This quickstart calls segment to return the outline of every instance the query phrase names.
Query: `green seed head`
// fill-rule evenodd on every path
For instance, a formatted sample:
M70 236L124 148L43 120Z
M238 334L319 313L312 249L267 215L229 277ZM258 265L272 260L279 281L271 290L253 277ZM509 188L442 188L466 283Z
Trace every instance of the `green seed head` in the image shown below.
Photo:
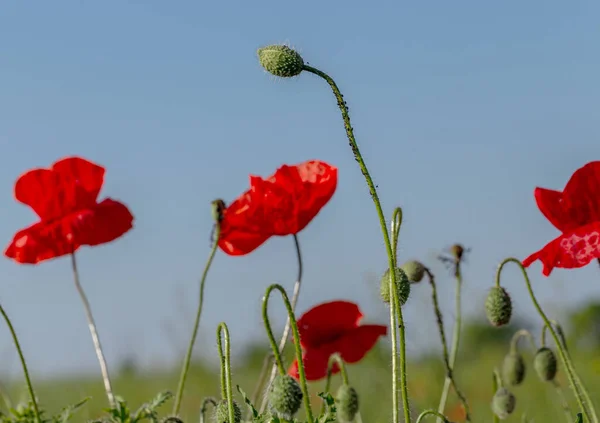
M229 423L229 415L228 402L225 400L221 400L215 408L214 414L215 422L218 423ZM240 423L242 418L242 414L239 406L236 401L233 401L234 415L234 423Z
M396 281L398 292L398 296L400 300L400 304L403 305L405 304L409 297L411 288L409 280L404 270L400 268L396 268ZM381 279L380 286L380 292L382 300L386 303L390 303L390 290L389 292L390 275L389 268L384 274Z
M302 391L297 381L292 377L288 375L277 375L273 382L269 395L269 401L272 409L279 417L287 420L291 420L293 416L301 406L303 395Z
M507 418L514 410L516 406L516 397L509 391L505 388L498 389L493 398L491 406L494 413L499 418L503 420Z
M412 260L414 261L409 261L405 263L400 267L403 269L406 274L408 278L411 283L416 283L420 282L423 278L425 274L425 267L422 263Z
M261 66L270 73L276 76L283 77L291 77L299 75L303 71L304 62L299 53L287 46L283 45L271 45L258 49L258 55Z
M343 383L339 388L336 395L337 411L337 417L339 422L344 423L352 422L359 408L359 401L357 392L354 388Z
M558 368L558 365L556 356L552 350L546 347L541 347L537 352L534 358L534 367L539 377L542 381L552 381L556 376Z
M510 296L504 288L500 287L493 287L489 293L485 303L486 315L491 324L497 327L503 326L509 323L512 315L512 304Z
M526 366L522 354L512 352L505 356L502 367L503 379L505 382L512 386L520 385L523 381L525 377L526 371Z

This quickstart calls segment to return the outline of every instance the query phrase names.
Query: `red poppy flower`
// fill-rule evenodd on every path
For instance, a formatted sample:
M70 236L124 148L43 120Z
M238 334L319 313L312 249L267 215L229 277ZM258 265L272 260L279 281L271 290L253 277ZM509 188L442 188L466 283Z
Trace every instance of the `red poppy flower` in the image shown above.
M245 255L256 249L272 236L283 236L297 234L306 227L333 195L337 186L337 168L324 162L315 160L293 165L282 165L273 175L266 179L256 176L250 176L250 189L240 196L224 210L219 239L219 247L228 255Z
M24 264L36 264L42 261L62 256L73 252L83 245L93 246L109 242L119 237L132 228L133 217L125 205L109 198L98 203L97 198L103 184L104 168L78 157L69 157L54 163L50 169L34 169L21 176L15 184L14 195L18 201L31 207L40 218L39 222L16 233L11 243L5 251L6 256Z
M543 274L548 277L554 268L579 268L588 264L594 259L600 258L600 161L595 161L587 164L574 173L562 192L541 188L536 188L534 193L537 204L544 216L563 234L523 261L523 266L527 267L538 259L543 263Z
M385 336L387 332L387 326L379 325L358 325L364 316L356 304L345 301L334 301L318 305L305 313L297 320L303 354L303 360L307 380L318 380L326 377L329 358L333 353L339 353L345 363L355 363L359 361L373 348L380 336ZM288 371L293 377L298 378L298 364L295 359ZM338 365L333 365L333 374L339 371Z

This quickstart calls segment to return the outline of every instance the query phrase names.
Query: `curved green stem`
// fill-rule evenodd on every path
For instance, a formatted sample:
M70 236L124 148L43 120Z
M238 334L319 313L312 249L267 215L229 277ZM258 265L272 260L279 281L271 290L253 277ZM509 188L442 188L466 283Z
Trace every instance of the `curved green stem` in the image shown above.
M331 379L333 372L333 368L336 363L340 370L341 375L343 384L349 385L349 381L346 367L344 362L339 353L335 353L330 356L328 363L328 367L327 371L326 382L324 392L329 393L331 384ZM325 411L325 402L323 401L321 408L320 414L323 415Z
M231 354L230 341L230 337L227 325L222 321L218 326L216 331L218 351L221 364L221 389L222 399L227 401L228 407L229 423L235 422L234 417L235 416L234 411L231 378L231 371L230 360ZM223 353L222 334L224 335L225 347L225 353Z
M209 270L217 250L218 246L218 241L220 233L220 223L218 219L215 222L215 232L213 245L201 277L200 284L199 302L191 337L185 357L181 372L173 408L173 415L178 415L181 405L182 397L189 369L194 346L198 332L203 305L205 284Z
M294 342L296 357L298 364L298 370L300 382L300 386L303 393L303 400L305 408L306 416L308 422L313 423L314 421L307 384L300 342L300 337L297 324L292 306L285 290L280 284L272 284L267 289L263 301L262 314L265 327L279 372L282 376L286 374L280 353L275 340L268 316L268 304L271 292L276 289L280 292L290 320Z
M521 329L514 333L511 339L510 344L510 353L518 353L518 342L521 338L526 337L528 338L530 342L532 347L532 351L535 353L537 351L537 347L534 340L533 336L529 331L525 329Z
M495 394L503 385L502 380L499 373L497 369L494 369L493 374L493 379L492 383L493 391L492 395L496 395ZM499 423L500 421L499 417L492 411L493 421L493 423Z
M564 348L565 352L570 357L567 344L565 335L561 325L555 320L551 319L550 318L549 322L555 329ZM542 329L541 338L541 345L546 347L546 332L549 325L544 325Z
M578 404L589 422L598 423L593 404L589 402L589 408L585 405L581 389L582 385L578 377L568 354L565 350L556 331L552 326L548 318L542 309L534 293L526 270L520 261L515 258L507 258L501 262L496 273L496 278L495 283L496 287L500 287L500 278L501 272L504 266L511 262L515 263L520 269L524 278L527 289L533 304L536 310L544 322L555 342L559 356L565 367L570 384L575 394Z
M26 383L28 390L32 403L34 409L35 417L37 423L41 423L42 422L40 413L35 395L29 374L26 362L16 333L10 319L2 306L0 304L0 313L3 317L8 327L10 332L18 354L22 367Z
M200 411L200 418L199 423L204 423L205 421L205 415L209 404L210 404L214 407L218 406L217 405L217 402L213 397L208 397L203 400L202 405Z
M271 366L271 362L274 360L274 356L272 352L269 352L264 358L258 381L255 386L252 396L251 403L256 404L261 391L265 383L268 374L268 370ZM251 419L252 410L248 408L246 419L247 421ZM266 403L266 396L265 396L261 409ZM277 370L275 363L274 365L275 370Z
M443 423L449 423L449 421L444 415L437 411L433 410L424 410L418 417L416 421L416 423L421 423L421 422L425 417L429 415L433 415L437 416L437 418L442 420Z

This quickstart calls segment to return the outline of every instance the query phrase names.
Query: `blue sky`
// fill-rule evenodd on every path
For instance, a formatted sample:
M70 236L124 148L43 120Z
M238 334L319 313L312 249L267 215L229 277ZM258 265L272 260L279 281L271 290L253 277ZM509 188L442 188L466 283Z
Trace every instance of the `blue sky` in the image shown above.
M450 321L453 281L434 256L457 241L472 248L465 270L465 310L472 315L482 315L482 300L492 281L497 264L508 255L523 258L556 236L556 231L539 213L532 198L535 185L561 189L575 169L600 157L600 106L598 2L396 2L306 2L82 1L4 3L0 15L0 198L1 205L0 238L7 245L15 231L34 222L33 212L12 200L13 181L27 169L46 166L66 155L81 155L107 167L103 195L123 200L136 216L135 229L120 240L96 249L83 248L78 255L82 283L88 292L111 367L130 354L147 364L177 364L189 335L198 289L198 279L209 251L210 201L220 196L229 202L248 187L248 174L268 175L280 165L317 158L338 166L340 181L334 198L300 235L306 268L299 312L318 302L339 298L357 300L371 321L386 321L386 310L377 302L377 281L387 264L379 224L365 184L348 147L338 109L326 83L307 73L291 80L275 80L257 64L256 49L269 43L290 42L310 64L334 76L347 100L359 144L376 181L387 215L399 204L406 214L400 249L401 259L419 258L436 271ZM98 369L82 308L74 289L68 257L34 266L22 266L0 259L0 300L12 317L33 371L38 375ZM266 285L276 281L291 288L296 270L292 238L275 238L248 257L234 258L219 254L210 273L197 352L215 357L213 334L217 322L227 320L237 349L250 341L267 341L260 324L260 300ZM536 263L531 272L536 290L552 315L600 295L600 270L594 265L575 271L556 271L547 280ZM406 308L409 352L436 341L427 287L418 287ZM517 316L532 316L532 308L516 270L508 271L504 280L515 298ZM0 372L19 372L7 329L0 324ZM272 314L281 328L283 307L273 305Z

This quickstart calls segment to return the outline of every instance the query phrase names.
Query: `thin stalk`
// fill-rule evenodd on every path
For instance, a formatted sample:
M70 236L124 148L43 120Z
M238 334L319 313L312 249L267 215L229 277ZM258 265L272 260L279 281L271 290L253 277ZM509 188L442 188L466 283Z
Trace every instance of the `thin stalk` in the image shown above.
M216 331L218 351L221 364L221 389L222 399L227 401L229 422L235 422L234 417L234 412L232 388L231 377L231 369L230 360L231 356L230 339L229 331L227 325L222 321L218 326ZM225 352L223 352L222 335L223 335L225 346Z
M496 395L495 394L502 386L502 381L499 372L495 368L493 374L493 379L492 383L493 391L492 395ZM493 421L493 423L500 423L500 420L498 416L492 411Z
M327 373L326 382L324 390L325 393L330 393L331 379L333 372L334 365L337 364L340 369L343 384L349 385L349 381L346 367L344 362L339 353L333 353L329 359ZM323 401L320 412L321 415L323 415L325 411L325 401Z
M104 386L110 407L115 407L115 400L108 371L108 367L104 355L91 309L91 307L86 295L80 283L79 275L76 261L75 254L74 251L71 255L72 270L74 277L74 281L76 288L84 307L89 329L93 342L95 350L99 363L103 380Z
M258 381L255 386L251 402L252 404L256 404L265 383L268 373L272 360L274 365L274 356L272 352L269 352L264 358ZM251 419L252 410L248 408L246 419L247 421Z
M41 423L41 417L39 409L33 388L28 369L18 338L10 319L2 306L0 304L0 311L8 327L10 332L18 354L22 367L27 387L31 400L34 410L36 423Z
M424 410L418 417L416 421L416 423L421 423L422 420L426 417L430 415L434 415L435 416L444 423L448 423L449 421L444 415L437 411L433 410Z
M217 402L213 397L208 397L203 400L202 405L200 411L200 416L199 423L204 423L205 421L205 417L207 410L209 404L210 404L214 407L218 406L217 405Z
M220 223L218 219L215 222L215 230L214 241L207 261L200 280L200 284L199 301L196 315L191 337L184 360L177 389L172 414L174 415L178 415L180 410L183 393L189 369L194 346L197 337L203 306L205 282L210 268L218 247L218 241L220 233Z
M551 382L554 387L560 402L563 409L568 423L574 423L573 416L569 405L563 391L561 386L560 386L559 382L554 379Z
M397 387L398 383L398 376L399 368L397 347L398 349L398 338L397 326L401 331L404 325L398 321L398 315L397 310L401 308L400 302L398 297L398 293L396 276L397 258L397 249L399 238L399 232L401 227L403 216L402 210L399 207L394 210L391 221L391 239L392 245L393 265L390 269L389 274L389 284L388 291L391 293L390 298L390 321L392 352L392 384L393 418L398 419L398 409L399 391ZM405 375L405 368L402 374Z
M518 353L518 341L523 337L527 337L529 340L532 347L532 351L535 353L537 349L533 335L529 331L525 329L521 329L514 333L511 339L510 344L510 353Z

